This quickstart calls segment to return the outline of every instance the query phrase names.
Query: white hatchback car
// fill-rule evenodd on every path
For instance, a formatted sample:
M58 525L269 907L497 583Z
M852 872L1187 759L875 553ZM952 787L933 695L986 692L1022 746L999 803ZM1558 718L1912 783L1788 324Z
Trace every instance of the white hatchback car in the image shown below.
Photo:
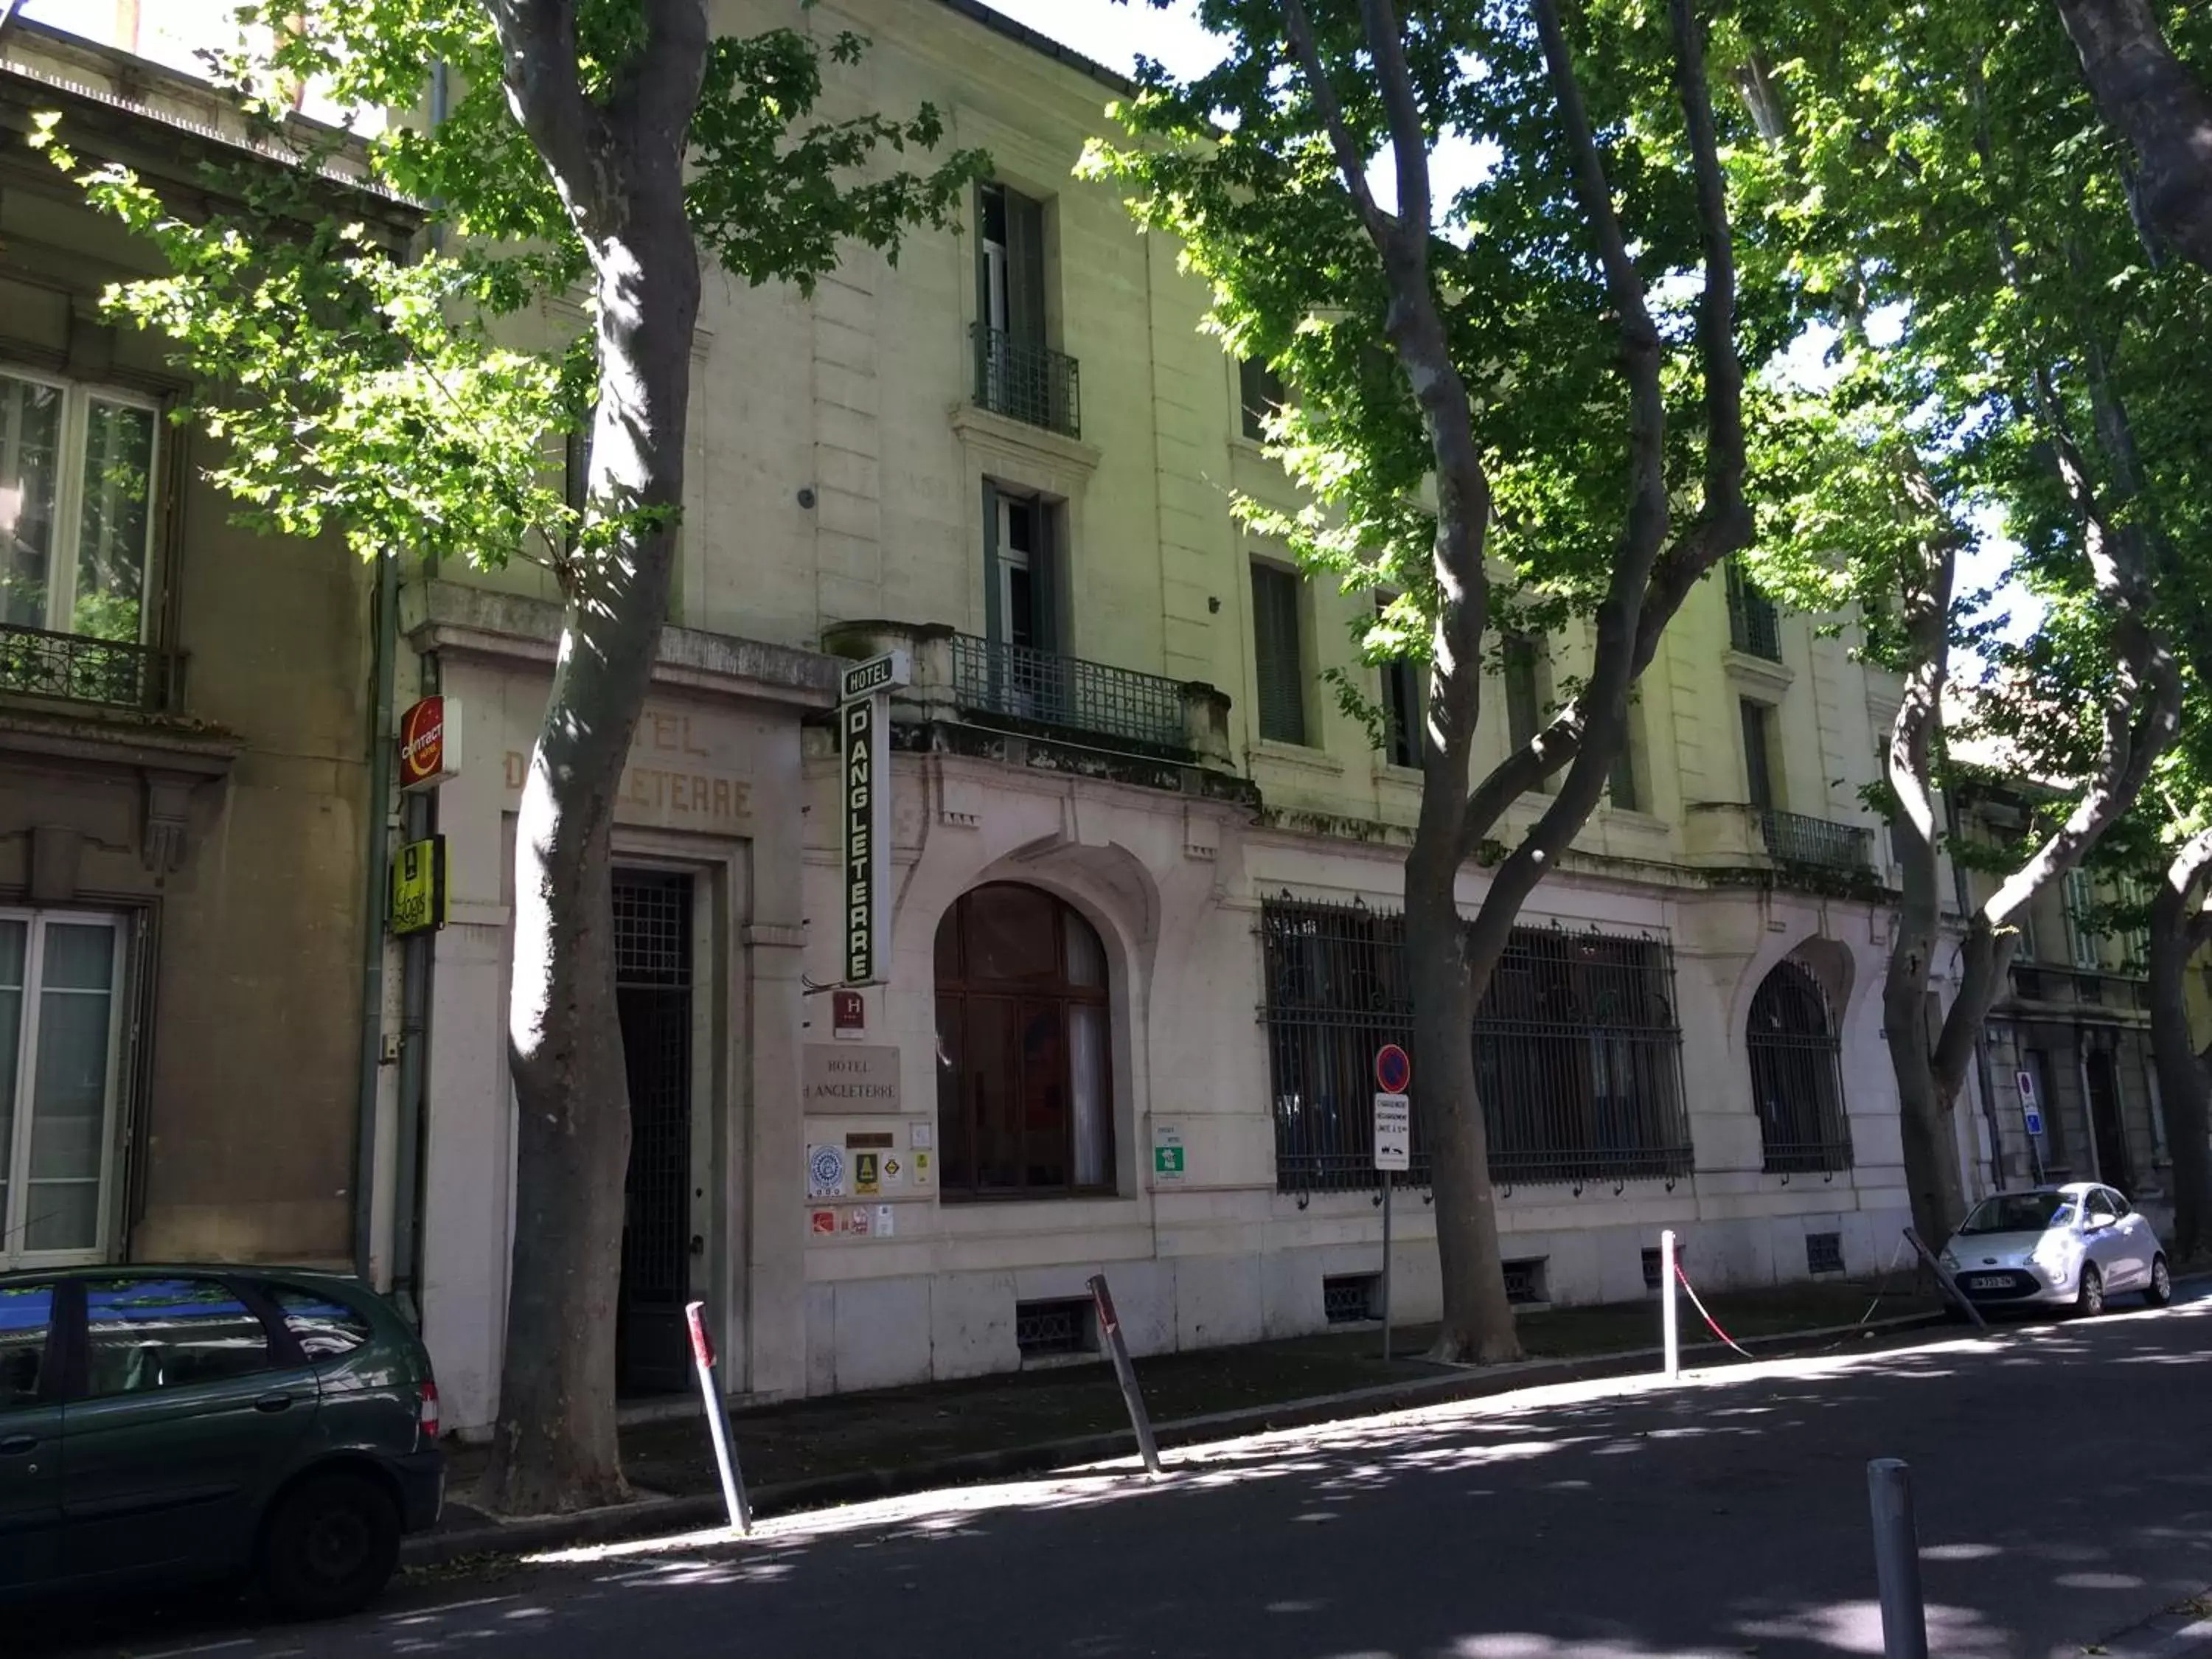
M2091 1182L1992 1195L1979 1203L1943 1249L1941 1259L1974 1304L1993 1310L2009 1306L2070 1305L2086 1316L2101 1313L2113 1294L2135 1291L2153 1307L2171 1300L2172 1283L2164 1251L2149 1222L2112 1188Z

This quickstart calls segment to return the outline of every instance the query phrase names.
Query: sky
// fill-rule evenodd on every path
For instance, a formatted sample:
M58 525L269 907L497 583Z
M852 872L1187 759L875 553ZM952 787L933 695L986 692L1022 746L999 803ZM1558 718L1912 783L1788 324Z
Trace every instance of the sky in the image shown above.
M1142 0L988 0L998 11L1109 68L1131 74L1139 53L1160 62L1180 77L1196 76L1219 61L1219 41L1199 27L1190 3L1158 10ZM193 51L205 43L233 39L234 0L24 0L21 15L116 46L119 16L134 11L138 17L138 54L188 73L200 72ZM1962 591L1993 586L2002 590L1998 607L2009 615L2006 633L2017 639L2033 632L2043 613L2039 602L2002 580L2013 553L1992 514L1976 515L1977 544L1962 557L1959 585ZM1440 143L1434 159L1436 198L1442 210L1458 189L1479 177L1485 163L1480 148L1455 136ZM1822 343L1808 336L1790 354L1788 373L1802 385L1820 382ZM1394 199L1393 173L1387 153L1378 158L1370 178L1381 200ZM306 112L329 119L337 114L310 90Z

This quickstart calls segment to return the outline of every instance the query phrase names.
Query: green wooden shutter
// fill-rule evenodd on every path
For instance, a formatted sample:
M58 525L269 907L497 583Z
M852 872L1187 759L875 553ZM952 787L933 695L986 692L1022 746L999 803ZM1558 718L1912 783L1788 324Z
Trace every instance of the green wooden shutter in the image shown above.
M1298 577L1293 573L1273 566L1255 563L1252 568L1254 635L1259 729L1261 738L1297 744L1307 743L1304 690L1304 665L1300 647Z

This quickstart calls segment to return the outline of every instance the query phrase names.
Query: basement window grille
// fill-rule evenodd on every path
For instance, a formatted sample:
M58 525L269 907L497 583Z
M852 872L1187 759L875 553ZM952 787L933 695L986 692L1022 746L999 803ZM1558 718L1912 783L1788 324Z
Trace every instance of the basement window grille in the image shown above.
M1323 1280L1323 1303L1327 1323L1334 1324L1365 1322L1376 1318L1379 1298L1379 1275L1369 1274L1329 1276Z
M1527 1258L1505 1261L1502 1265L1507 1303L1515 1305L1540 1304L1548 1302L1547 1282L1548 1258Z
M1641 1262L1644 1283L1646 1290L1657 1291L1662 1285L1662 1252L1660 1247L1645 1247L1641 1251Z
M1489 1139L1489 1173L1501 1186L1680 1177L1692 1172L1694 1158L1682 1097L1673 951L1664 939L1534 927L1515 928L1475 1017L1471 1035ZM1382 1043L1411 1044L1412 994L1402 917L1395 913L1288 897L1263 902L1261 919L1279 1191L1350 1190L1372 1188L1372 1060ZM1407 1185L1428 1184L1428 1151L1417 1111Z
M1811 1233L1806 1236L1807 1267L1809 1274L1841 1274L1845 1269L1839 1232Z
M1097 1352L1092 1304L1086 1297L1022 1303L1016 1307L1016 1334L1018 1354L1025 1359Z

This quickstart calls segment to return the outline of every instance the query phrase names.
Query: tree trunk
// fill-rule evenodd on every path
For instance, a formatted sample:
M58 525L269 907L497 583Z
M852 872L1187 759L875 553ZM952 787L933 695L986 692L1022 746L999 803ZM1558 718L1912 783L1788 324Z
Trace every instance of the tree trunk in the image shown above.
M507 0L493 8L507 51L508 95L557 184L589 253L595 286L599 400L593 422L586 535L563 563L564 620L550 694L530 763L516 829L509 1056L517 1106L516 1217L494 1472L495 1503L508 1514L555 1513L624 1498L615 1412L615 1334L629 1132L629 1102L615 988L611 871L613 805L650 682L669 598L683 488L691 356L701 289L701 266L683 195L683 152L707 48L701 0L647 0L647 39L600 106L580 94L574 15L557 0L526 8Z
M1467 930L1454 900L1457 854L1455 837L1440 849L1417 841L1406 866L1406 934L1413 1002L1414 1050L1425 1139L1431 1163L1443 1297L1442 1327L1431 1357L1449 1363L1485 1364L1510 1362L1522 1355L1514 1316L1504 1291L1496 1202L1488 1170L1486 1127L1474 1064L1473 1027L1476 994L1466 955Z
M2176 1261L2185 1261L2206 1245L2208 1218L2212 1218L2212 1150L2208 1139L2208 1079L2190 1030L2185 982L2188 963L2210 932L2201 909L2208 880L2212 880L2212 830L2193 836L2176 854L2152 902L2149 927L2149 972L2152 1044L2172 1167L2174 1218L2171 1248Z
M2057 0L2058 13L2081 59L2085 78L2105 122L2135 150L2140 166L2130 194L2157 231L2188 259L2212 271L2212 99L2201 82L2174 54L2161 31L2152 0Z

